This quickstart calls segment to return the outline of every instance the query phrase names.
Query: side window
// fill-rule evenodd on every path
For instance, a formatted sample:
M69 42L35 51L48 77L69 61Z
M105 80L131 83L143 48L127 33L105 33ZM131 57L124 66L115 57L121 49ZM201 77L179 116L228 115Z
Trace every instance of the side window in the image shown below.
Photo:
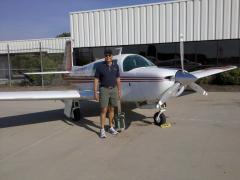
M137 67L144 67L149 66L148 62L146 60L139 56L135 56L136 64Z
M150 66L154 66L154 64L140 56L136 55L133 55L129 56L124 60L123 65L123 70L125 71L129 71L135 68L144 67Z
M130 56L126 58L123 63L123 71L129 71L135 68L136 68L136 66L134 58L131 57L133 56Z

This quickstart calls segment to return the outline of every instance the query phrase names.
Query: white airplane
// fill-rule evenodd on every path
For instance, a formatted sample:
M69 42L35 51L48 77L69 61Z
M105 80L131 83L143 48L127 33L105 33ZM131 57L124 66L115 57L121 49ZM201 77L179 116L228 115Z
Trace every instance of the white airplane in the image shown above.
M160 68L156 66L147 59L139 55L133 54L120 54L112 57L114 61L116 61L119 66L120 72L120 77L122 84L122 93L121 102L135 102L142 108L155 108L158 110L154 115L154 120L155 124L160 125L167 121L163 112L166 110L166 102L172 97L177 97L181 95L188 85L194 90L204 95L208 95L205 90L195 83L195 81L201 78L237 68L236 66L230 66L204 69L192 72L188 72L184 70L183 61L183 39L181 36L180 47L182 69L178 69ZM34 74L64 74L63 79L77 86L75 90L51 91L40 91L6 92L0 92L0 101L35 100L60 100L65 104L64 113L67 117L77 121L80 119L80 100L94 100L93 86L94 76L96 65L104 60L104 58L83 66L72 66L71 42L69 40L66 44L65 55L64 59L66 67L66 71L52 72L25 73L29 75Z

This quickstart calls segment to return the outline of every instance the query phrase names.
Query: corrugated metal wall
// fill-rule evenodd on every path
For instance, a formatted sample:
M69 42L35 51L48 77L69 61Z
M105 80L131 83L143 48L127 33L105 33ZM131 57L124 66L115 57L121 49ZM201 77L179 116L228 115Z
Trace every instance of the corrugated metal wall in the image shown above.
M67 38L53 38L43 39L25 40L7 41L0 41L0 54L5 54L8 52L7 49L7 45L9 45L10 53L22 53L35 52L39 52L40 45L39 43L41 42L42 51L50 53L63 53L65 49L65 43L66 41L72 39L69 37L65 37Z
M70 13L71 32L74 43L73 47L85 47L108 46L155 43L178 42L180 34L183 33L186 41L215 40L222 39L235 39L240 38L240 4L239 0L181 0L177 1L159 3L136 6L100 10L77 12Z

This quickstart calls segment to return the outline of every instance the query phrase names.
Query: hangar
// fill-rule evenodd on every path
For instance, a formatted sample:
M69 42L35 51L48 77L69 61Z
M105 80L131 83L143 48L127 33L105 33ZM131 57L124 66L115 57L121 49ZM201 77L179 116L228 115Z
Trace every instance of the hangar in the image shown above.
M75 65L82 65L92 61L103 57L103 50L107 47L114 49L117 47L122 47L122 53L133 53L140 54L150 59L156 63L160 63L179 58L179 44L180 34L183 34L185 43L185 58L193 62L200 63L207 66L216 65L222 65L229 64L240 65L240 4L239 0L177 0L175 1L168 1L150 4L104 9L75 12L70 13L71 38L73 43L73 60Z

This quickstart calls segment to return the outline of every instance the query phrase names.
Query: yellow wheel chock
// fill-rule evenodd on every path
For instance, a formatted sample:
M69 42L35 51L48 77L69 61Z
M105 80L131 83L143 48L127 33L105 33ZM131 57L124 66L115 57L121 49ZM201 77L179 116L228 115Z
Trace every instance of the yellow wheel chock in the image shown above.
M165 122L167 123L165 123L159 126L162 128L170 128L172 126L171 123Z

